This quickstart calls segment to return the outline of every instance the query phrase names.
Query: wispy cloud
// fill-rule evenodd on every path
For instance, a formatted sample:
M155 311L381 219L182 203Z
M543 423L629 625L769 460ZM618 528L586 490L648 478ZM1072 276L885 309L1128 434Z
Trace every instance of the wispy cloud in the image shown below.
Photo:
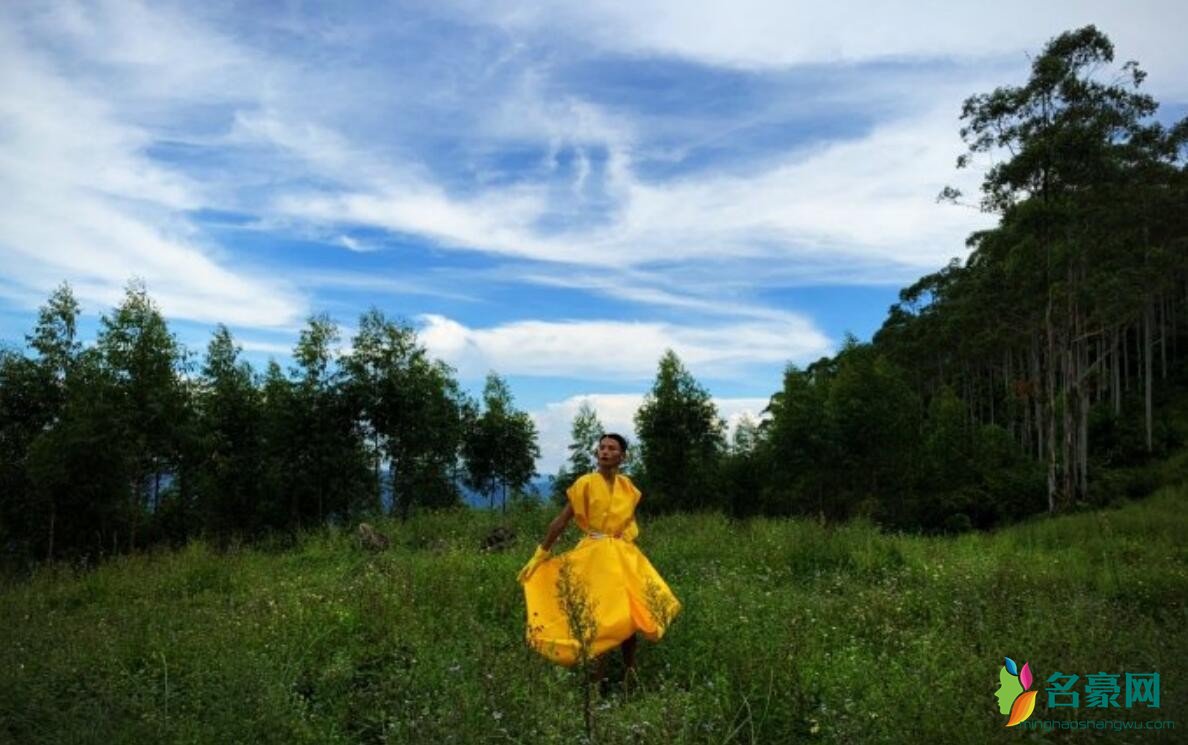
M710 65L760 70L810 64L851 63L882 59L922 58L927 59L977 58L1035 50L1049 38L1068 29L1094 23L1111 35L1126 59L1140 56L1162 77L1163 93L1183 92L1188 67L1179 49L1184 6L1176 0L1149 0L1128 6L1105 0L1051 0L1041 3L1024 0L1002 0L991 10L975 4L950 4L941 9L931 4L891 4L870 0L832 4L775 0L738 0L730 2L687 2L683 0L645 0L628 4L606 0L559 2L528 6L507 0L464 0L453 4L469 15L481 15L514 33L548 35L569 41L580 40L596 48L637 55L665 55L691 59Z
M110 304L116 302L128 278L142 276L167 314L176 317L264 326L287 323L298 315L304 300L283 282L245 271L236 271L215 260L205 241L180 214L203 204L202 185L146 156L154 135L142 126L123 121L120 111L105 97L72 80L45 55L34 50L10 27L0 30L0 109L5 135L0 141L0 188L7 196L0 203L0 253L8 282L45 293L63 279L71 279L83 303ZM113 53L114 61L138 64L151 57L153 49L128 48ZM76 20L80 35L91 28L60 5L68 30Z
M943 184L976 189L977 172L954 172L960 98L1025 73L1026 57L1050 36L1094 17L1115 40L1121 58L1138 57L1150 68L1152 89L1176 90L1188 76L1188 58L1177 38L1177 4L1008 3L989 15L976 8L890 8L875 2L842 8L745 0L727 5L648 0L637 4L468 2L310 15L300 4L264 13L251 5L65 1L0 8L0 249L5 302L23 307L67 277L90 305L116 302L128 277L141 275L171 318L291 332L312 311L331 304L349 314L405 294L433 300L424 332L443 356L468 371L643 380L669 345L710 375L745 376L752 366L815 357L831 346L812 321L775 303L761 291L810 284L903 283L962 254L966 234L991 223L989 216L933 202ZM591 305L526 322L519 304L490 300L483 276L519 286L518 298L563 287L586 300L612 298L639 323L589 320ZM604 344L626 340L631 346L615 364L599 361ZM242 215L242 225L228 227L201 214ZM646 88L622 71L651 70ZM326 246L326 254L291 249L296 244Z
M953 173L952 163L961 149L953 111L929 111L915 118L888 123L860 140L838 142L813 153L775 159L770 166L746 175L712 175L663 183L648 183L636 177L626 165L612 177L621 196L620 214L606 225L546 233L535 226L548 214L539 189L496 189L462 201L424 184L408 189L323 196L288 195L278 200L276 209L292 217L338 224L358 224L430 236L446 247L545 261L582 265L645 266L654 262L729 257L742 260L807 261L820 273L831 265L835 281L847 279L861 263L898 264L916 271L943 265L962 245L969 232L991 225L990 216L935 203L935 196L945 184L972 181L970 173Z
M644 381L654 376L656 362L667 348L675 351L697 374L719 379L737 377L758 366L791 361L805 362L829 353L833 345L810 321L790 315L782 322L744 322L695 327L653 322L579 321L519 321L486 328L473 328L439 315L423 315L420 337L432 354L457 368L462 376L477 379L493 368L505 375L551 376L591 380Z

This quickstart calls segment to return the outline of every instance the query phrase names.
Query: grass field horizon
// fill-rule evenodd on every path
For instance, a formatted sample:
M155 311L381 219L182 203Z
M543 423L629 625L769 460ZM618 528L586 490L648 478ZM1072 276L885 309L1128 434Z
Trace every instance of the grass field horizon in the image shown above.
M684 605L664 641L639 647L640 689L596 698L593 729L598 742L1002 742L1039 737L1039 733L1005 729L994 695L1004 655L1030 665L1040 692L1032 719L1168 721L1184 728L1185 669L1188 658L1188 488L1182 484L1115 508L1033 519L995 532L946 537L887 534L863 521L825 527L812 520L757 518L737 522L716 514L679 514L642 520L640 545ZM543 535L552 509L524 507L504 514L462 509L376 524L393 546L380 554L361 550L350 531L327 529L304 535L292 550L237 547L222 553L197 540L182 549L121 557L87 571L56 564L4 582L0 619L9 640L0 654L0 738L15 742L557 742L584 738L579 677L536 656L524 643L524 600L514 576ZM1102 709L1084 705L1086 675L1159 672L1161 706ZM1082 707L1048 709L1043 691L1049 674L1079 674ZM482 538L498 524L515 530L516 543L506 551L482 552ZM1111 741L1145 742L1168 732L1106 730ZM1041 735L1046 740L1084 739L1093 732L1054 731ZM571 528L556 549L571 547L578 536Z

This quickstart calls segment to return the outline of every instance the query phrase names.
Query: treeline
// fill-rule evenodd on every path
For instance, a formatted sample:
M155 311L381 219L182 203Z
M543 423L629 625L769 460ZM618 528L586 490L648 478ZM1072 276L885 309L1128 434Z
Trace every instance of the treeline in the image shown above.
M1133 61L1113 69L1113 45L1092 25L1054 38L1034 60L1028 83L970 97L963 107L961 134L969 149L957 167L972 166L981 155L993 159L984 176L979 208L999 215L999 226L970 236L971 254L905 289L870 345L849 340L837 356L788 371L761 424L743 423L729 445L708 395L671 354L664 359L655 385L636 421L642 447L636 466L651 509L718 508L737 514L812 514L835 520L861 513L896 528L933 530L985 527L1036 512L1106 501L1129 488L1113 475L1182 446L1167 409L1156 406L1184 377L1177 357L1188 293L1188 118L1168 128L1152 120L1158 104L1139 90L1145 75ZM558 477L563 484L581 464L576 455ZM960 203L961 193L946 188L940 198Z
M1128 489L1115 475L1183 446L1166 400L1186 383L1178 352L1188 291L1188 119L1169 128L1151 120L1157 104L1139 91L1144 75L1133 62L1114 70L1112 45L1098 30L1088 27L1056 37L1034 61L1028 83L968 98L963 111L964 167L985 154L995 160L985 173L979 207L1000 215L998 227L971 236L969 257L906 287L871 344L849 339L836 356L787 370L761 421L742 421L730 440L709 395L671 351L662 357L654 385L637 415L630 467L645 493L643 511L718 509L738 516L804 514L835 521L862 514L894 528L931 531L984 528L1030 514L1107 501ZM121 305L103 317L97 343L84 349L76 337L78 306L66 285L47 301L25 351L0 351L0 537L7 554L43 558L72 554L99 556L193 535L254 537L377 513L387 492L393 513L458 504L460 484L503 502L530 480L538 453L535 429L498 376L490 375L480 402L463 395L449 367L428 358L414 331L374 310L363 315L348 354L337 356L338 329L326 316L314 316L302 331L288 372L274 362L261 375L251 369L225 327L218 327L201 362L177 343L141 284L131 284ZM601 424L588 406L575 419L569 459L554 481L554 497L594 465L592 453ZM943 198L960 202L961 194L946 188Z
M293 351L294 366L286 373L274 360L261 375L252 370L225 325L217 327L202 360L195 360L178 342L141 282L133 281L120 305L101 319L97 342L84 348L76 336L79 307L68 284L60 286L41 309L35 330L27 338L32 357L17 350L0 350L0 539L9 558L101 557L163 542L179 543L200 534L221 542L236 536L248 540L272 533L291 535L302 528L378 514L386 495L392 513L406 517L412 508L458 505L460 485L501 500L530 481L538 452L534 425L526 413L515 409L508 387L492 373L478 403L463 395L448 365L429 359L412 329L372 310L362 316L348 354L335 353L341 338L337 326L325 315L310 318Z

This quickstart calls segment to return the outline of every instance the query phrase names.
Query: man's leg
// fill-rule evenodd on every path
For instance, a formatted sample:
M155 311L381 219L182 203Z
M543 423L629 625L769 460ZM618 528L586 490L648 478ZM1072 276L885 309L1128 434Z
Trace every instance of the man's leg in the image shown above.
M606 670L609 659L609 655L604 653L593 661L590 674L591 681L596 683L604 680L607 676Z
M638 678L635 665L636 664L635 655L637 643L637 637L633 634L630 638L626 640L621 644L624 666L623 678L622 685L625 692L633 691Z
M637 643L637 636L634 634L621 644L621 648L623 657L624 665L627 671L634 671L635 667L635 655Z

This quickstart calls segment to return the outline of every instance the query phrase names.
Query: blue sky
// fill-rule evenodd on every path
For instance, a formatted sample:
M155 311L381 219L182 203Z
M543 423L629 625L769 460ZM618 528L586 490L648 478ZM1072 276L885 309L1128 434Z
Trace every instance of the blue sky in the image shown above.
M257 369L273 357L284 363L306 317L324 310L341 324L345 346L361 313L372 305L414 324L432 353L455 366L463 386L477 393L488 369L504 375L541 430L542 472L554 471L565 448L569 422L580 401L591 400L608 426L626 431L665 347L675 348L730 420L761 411L789 362L803 365L835 350L846 331L868 340L902 286L964 254L964 236L993 222L992 216L934 202L946 183L975 191L981 167L956 172L960 102L968 95L1026 79L1027 56L1063 30L1093 22L1113 38L1119 60L1138 58L1168 118L1188 106L1188 56L1179 37L1188 13L1176 2L998 2L993 17L969 4L914 3L908 11L877 2L837 5L747 0L713 4L673 1L516 3L492 1L435 3L13 2L0 7L0 274L0 343L19 345L51 288L68 279L83 304L87 339L133 275L144 279L181 341L201 353L215 323L226 322Z

